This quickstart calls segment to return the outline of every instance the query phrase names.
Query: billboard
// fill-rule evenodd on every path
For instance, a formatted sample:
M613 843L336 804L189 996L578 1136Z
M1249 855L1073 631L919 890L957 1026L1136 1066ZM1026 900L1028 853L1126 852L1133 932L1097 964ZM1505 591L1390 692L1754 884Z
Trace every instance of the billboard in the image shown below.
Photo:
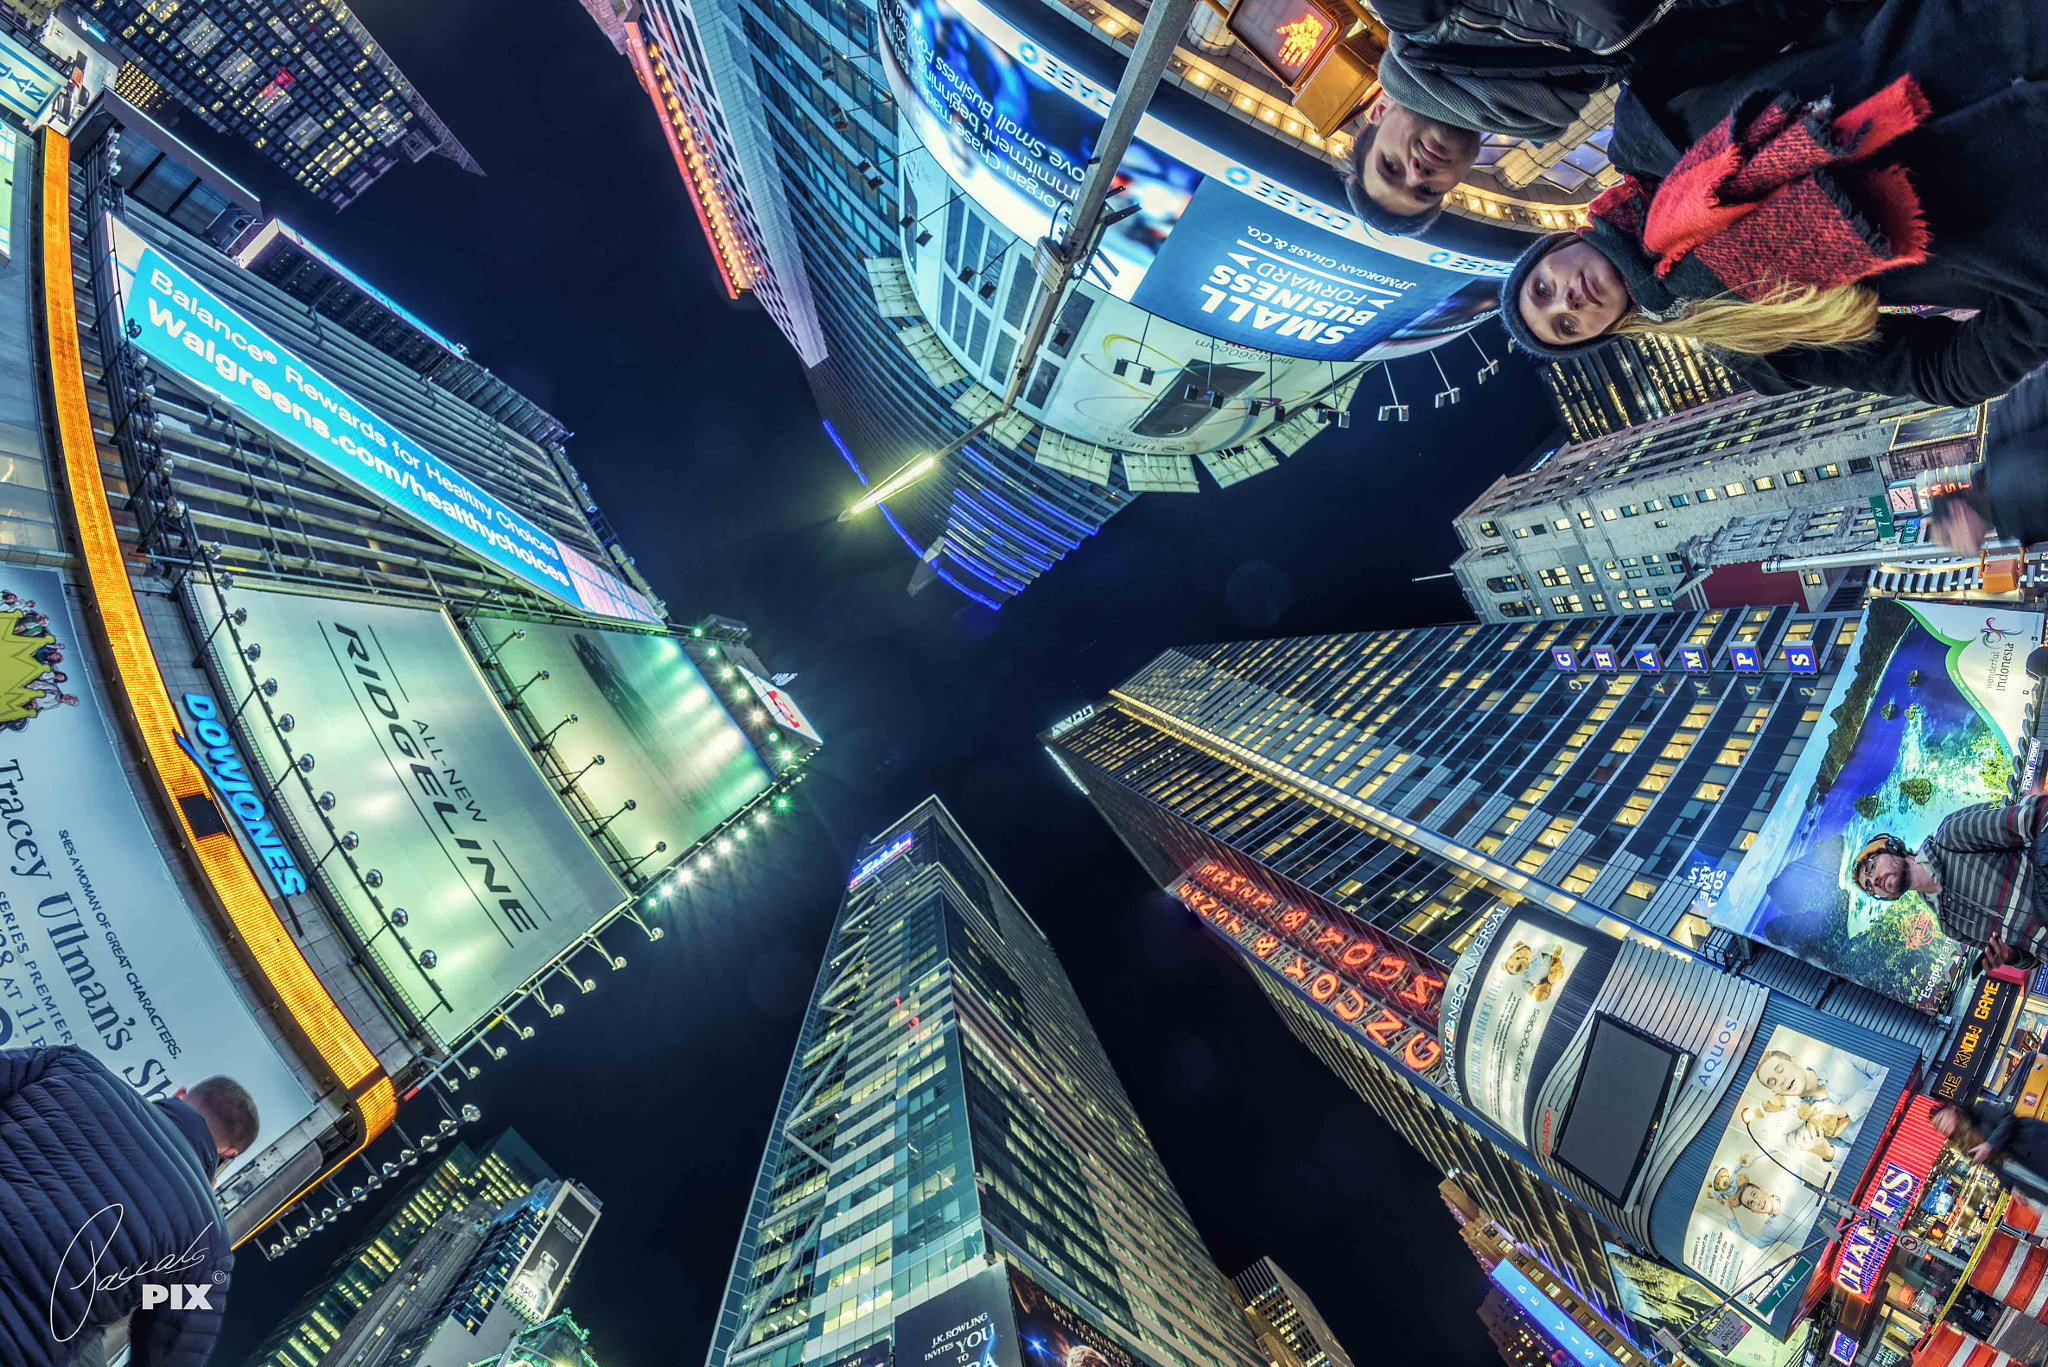
M666 841L672 858L771 785L772 773L677 639L664 635L582 628L480 616L479 629L493 642L523 629L524 638L506 641L497 652L503 668L521 682L544 669L550 677L529 686L522 698L545 726L572 713L580 720L555 734L553 746L572 773L600 753L605 763L587 768L576 781L588 805L608 817L632 799L635 809L619 813L606 829L631 859ZM641 867L651 872L668 862L657 855Z
M1013 1317L1004 1264L985 1268L948 1289L899 1313L893 1321L893 1356L896 1367L1021 1367L1022 1358Z
M1815 1256L1798 1256L1813 1239L1822 1211L1821 1192L1846 1196L1858 1178L1849 1160L1867 1121L1882 1125L1896 1091L1886 1092L1887 1068L1783 1024L1771 1030L1749 1076L1738 1079L1741 1089L1712 1154L1683 1233L1685 1265L1768 1323L1787 1319L1815 1266Z
M1011 1306L1017 1342L1030 1348L1031 1367L1151 1367L1150 1361L1138 1355L1108 1331L1080 1313L1073 1305L1045 1290L1013 1264L1008 1269Z
M1778 1339L1729 1308L1718 1309L1722 1296L1685 1273L1649 1256L1632 1253L1610 1240L1604 1244L1608 1265L1620 1298L1620 1308L1641 1332L1633 1337L1647 1343L1659 1329L1675 1336L1684 1333L1685 1355L1701 1367L1788 1367L1801 1360L1809 1326L1800 1325L1788 1339Z
M250 269L278 239L282 238L344 279L382 306L450 353L467 357L467 348L451 341L277 217L273 217L255 230L238 245L234 255L237 266Z
M1560 999L1559 993L1585 954L1585 941L1531 923L1522 933L1502 934L1494 940L1491 959L1472 985L1470 1025L1464 1030L1460 1074L1467 1102L1522 1145L1530 1144L1527 1110L1529 1085L1538 1047Z
M747 682L769 715L779 726L796 733L815 745L822 744L822 737L811 724L791 695L784 689L741 666L736 666L740 674Z
M580 1187L564 1181L555 1194L540 1231L529 1246L506 1283L508 1298L520 1312L535 1322L549 1318L561 1297L576 1261L600 1214L600 1204Z
M661 620L642 595L508 505L438 455L429 451L257 327L110 214L107 223L118 266L123 319L137 346L178 379L229 406L240 418L286 442L338 478L493 567L576 609L605 617L650 623Z
M0 816L5 816L5 859L0 861L0 1050L73 1044L93 1054L148 1099L159 1099L213 1074L233 1075L256 1099L261 1125L257 1142L222 1170L233 1174L312 1111L312 1099L241 1000L169 870L127 780L113 722L101 704L103 686L57 572L11 566L0 572Z
M1246 141L1225 116L1169 86L1161 88L1119 167L1116 190L1139 211L1108 229L1093 274L1109 295L1203 334L1270 353L1333 361L1358 360L1480 278L1498 283L1521 245L1520 235L1475 224L1447 225L1441 242L1378 235L1347 211L1335 169L1315 156L1288 152L1263 135L1249 134L1252 157L1288 162L1279 176L1234 155L1230 143ZM1112 100L1116 76L1086 38L1070 38L1023 8L990 0L888 0L879 9L880 50L890 84L912 132L954 183L1015 237L1029 244L1046 235L1062 205L1075 199ZM1444 244L1451 234L1484 244L1474 252Z
M229 606L249 612L239 639L261 647L261 669L280 681L274 706L293 715L292 750L313 757L312 786L335 794L326 821L361 838L354 852L329 849L321 812L296 778L278 784L271 803L294 823L320 876L385 976L444 1043L477 1022L623 899L623 890L569 817L444 616L433 610L236 586ZM280 740L268 727L249 726L244 737L266 778L277 776L286 761ZM244 678L230 632L210 638L223 679ZM219 608L209 594L195 597L204 629L217 625ZM376 902L347 865L381 872ZM403 928L385 920L394 906L408 912Z
M1714 924L1747 935L1928 1012L1940 1011L1950 998L1959 966L1974 952L1943 935L1934 908L1915 892L1886 903L1863 894L1849 878L1849 861L1874 836L1888 832L1914 848L1960 807L2007 799L2025 716L2035 687L2023 668L2027 652L2041 640L2042 614L1989 604L1940 604L1878 598L1870 603L1824 707L1824 719L1802 749L1785 788L1711 913Z

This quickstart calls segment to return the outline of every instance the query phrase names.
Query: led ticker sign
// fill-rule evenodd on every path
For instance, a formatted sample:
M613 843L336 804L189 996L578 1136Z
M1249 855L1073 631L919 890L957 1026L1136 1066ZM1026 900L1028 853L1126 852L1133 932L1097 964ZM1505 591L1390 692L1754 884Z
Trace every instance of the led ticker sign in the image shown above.
M1442 1059L1442 1047L1432 1031L1444 979L1427 965L1418 968L1413 954L1326 923L1298 907L1285 903L1220 865L1209 863L1198 868L1176 893L1186 906L1230 935L1251 956L1272 968L1334 1016L1419 1073L1431 1070Z
M1929 1091L1935 1101L1974 1101L1980 1078L1989 1062L1995 1057L2023 985L2016 973L2010 978L2001 975L2012 970L1995 970L1979 985L1945 1053L1940 1057Z
M905 831L880 850L869 856L856 867L848 885L849 889L859 885L911 846L914 839L914 832Z

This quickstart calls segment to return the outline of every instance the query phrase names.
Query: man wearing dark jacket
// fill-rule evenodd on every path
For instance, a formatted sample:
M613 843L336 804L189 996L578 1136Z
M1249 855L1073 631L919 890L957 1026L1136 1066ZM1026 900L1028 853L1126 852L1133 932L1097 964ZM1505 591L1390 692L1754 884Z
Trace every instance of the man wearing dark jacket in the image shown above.
M1354 211L1380 230L1415 236L1440 214L1443 197L1475 163L1483 132L1547 142L1566 131L1594 95L1630 77L1638 66L1668 52L1692 80L1711 81L1759 63L1789 45L1806 40L1830 14L1862 0L1369 0L1390 38L1377 72L1382 91L1356 133L1345 184Z
M254 1142L259 1124L246 1090L225 1077L214 1077L152 1104L95 1058L75 1047L0 1050L0 1362L9 1367L60 1367L71 1362L110 1325L131 1315L130 1342L134 1367L204 1367L217 1337L233 1255L212 1189L216 1167Z
M1944 467L1926 477L1936 537L1954 549L1974 554L1992 532L2029 546L2048 539L2048 370L2035 372L1989 409L1982 462L1973 466Z

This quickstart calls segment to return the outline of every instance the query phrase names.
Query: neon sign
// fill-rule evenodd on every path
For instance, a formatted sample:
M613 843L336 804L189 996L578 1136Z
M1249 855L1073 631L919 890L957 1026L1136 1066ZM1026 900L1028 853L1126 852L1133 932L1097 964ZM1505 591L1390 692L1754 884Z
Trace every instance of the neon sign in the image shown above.
M848 885L849 889L856 887L911 846L914 838L914 832L905 831L881 850L871 855L857 866Z
M1443 1050L1432 1031L1443 986L1443 976L1419 966L1413 953L1381 943L1376 937L1327 923L1213 861L1197 867L1175 892L1183 904L1233 939L1245 953L1291 983L1340 1022L1351 1027L1417 1072L1428 1072L1441 1061Z
M1085 706L1057 723L1049 729L1048 738L1056 739L1093 717L1096 710L1093 704Z
M1860 1221L1843 1239L1834 1274L1835 1284L1860 1299L1868 1299L1894 1242L1894 1233L1872 1222ZM1910 1209L1920 1186L1920 1177L1897 1163L1889 1161L1864 1200L1863 1211L1887 1222L1895 1222Z

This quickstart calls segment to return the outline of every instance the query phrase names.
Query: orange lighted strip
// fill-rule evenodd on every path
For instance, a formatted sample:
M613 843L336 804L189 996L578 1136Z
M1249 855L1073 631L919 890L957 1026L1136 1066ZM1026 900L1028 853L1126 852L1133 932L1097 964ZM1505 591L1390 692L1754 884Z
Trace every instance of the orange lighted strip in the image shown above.
M637 22L627 21L624 26L628 37L628 54L639 80L654 106L660 123L721 277L730 298L738 299L741 287L735 280L726 260L726 249L721 235L712 225L693 170L688 163L687 155L677 135L660 89L660 77L647 56L648 41Z
M200 837L184 817L183 798L211 799L201 773L175 741L177 730L169 694L147 637L111 514L85 392L73 272L68 138L46 127L42 132L41 210L44 326L65 483L65 505L87 574L90 604L108 650L117 693L151 761L150 767L187 844L250 956L330 1073L352 1097L364 1123L365 1144L390 1123L395 1110L392 1083L367 1045L347 1020L284 927L236 840L225 831Z

